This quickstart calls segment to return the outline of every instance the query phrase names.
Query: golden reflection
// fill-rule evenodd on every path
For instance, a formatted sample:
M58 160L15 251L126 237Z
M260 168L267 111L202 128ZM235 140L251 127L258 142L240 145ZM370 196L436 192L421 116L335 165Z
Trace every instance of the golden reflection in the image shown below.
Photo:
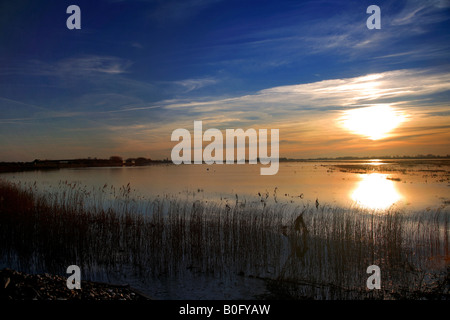
M405 116L400 113L393 108L387 105L374 105L374 106L355 109L345 111L343 116L340 119L343 126L348 130L354 133L362 135L372 140L378 140L387 137L389 132L396 128L399 124L405 120Z
M351 197L353 201L354 201L362 207L373 209L386 209L401 199L402 197L396 189L395 184L393 181L387 179L388 175L376 173L370 174L361 174L362 179L359 183L356 189L352 192Z
M369 160L368 164L372 165L373 166L379 166L387 163L382 162L382 160L380 159L372 159L370 160Z

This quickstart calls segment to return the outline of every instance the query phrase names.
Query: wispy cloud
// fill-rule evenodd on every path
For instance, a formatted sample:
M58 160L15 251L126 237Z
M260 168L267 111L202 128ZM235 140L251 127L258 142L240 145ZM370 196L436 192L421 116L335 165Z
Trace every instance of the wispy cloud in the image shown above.
M427 152L443 153L450 140L449 126L450 117L448 104L435 98L450 91L450 72L433 69L406 69L370 74L353 78L332 79L302 84L269 88L250 94L225 98L174 99L152 102L117 94L83 96L77 102L85 106L78 111L74 110L51 111L39 110L29 119L14 116L14 112L7 118L1 117L3 137L12 143L21 137L20 133L9 133L8 129L15 123L27 126L29 133L34 127L39 128L39 136L46 135L47 145L52 145L52 135L68 137L74 134L80 140L87 139L89 146L97 144L101 150L131 152L137 154L140 150L155 157L167 157L171 149L170 138L171 132L178 128L192 129L194 120L204 120L204 128L279 128L282 142L280 146L282 156L294 156L301 157L360 152L384 151L388 153L397 151L400 143L412 146L417 145L432 149ZM338 120L346 110L387 103L408 119L382 142L378 141L370 142L343 129ZM117 102L112 108L106 108L112 100ZM427 139L434 140L427 145ZM97 137L92 142L89 137Z
M0 75L12 75L16 74L21 75L46 76L91 76L97 74L115 75L125 73L127 72L132 63L128 60L115 57L90 55L90 56L73 57L59 60L51 63L38 60L31 60L23 62L19 65L2 66L0 69Z
M181 86L185 89L185 93L202 88L206 86L212 85L217 83L218 82L216 79L208 78L204 78L202 79L187 79L179 81L175 81L174 83Z
M406 3L402 11L390 21L390 25L408 25L415 24L413 25L433 24L450 19L444 10L450 8L450 2L446 0L410 0L406 2Z
M190 128L193 120L203 120L208 126L222 129L232 127L279 128L286 145L281 147L290 152L319 151L325 146L346 150L356 149L357 143L361 147L365 139L356 137L341 127L338 120L345 110L376 105L380 103L390 105L408 120L392 136L389 140L385 140L387 146L396 141L407 140L412 144L423 135L431 136L434 132L441 140L441 147L446 144L450 134L442 131L450 121L447 104L432 100L436 94L450 92L450 73L427 69L411 69L409 70L399 70L343 79L334 79L304 84L276 87L262 90L253 94L230 98L206 101L172 101L159 103L166 109L182 113L182 118L177 116L178 126ZM330 142L330 135L337 141L352 141L348 146ZM429 123L430 127L421 135L423 123ZM371 145L378 147L383 144L374 141Z
M263 51L264 57L258 67L270 68L281 64L286 65L315 55L326 54L347 61L377 57L382 57L387 60L403 61L406 56L408 62L420 60L432 60L438 57L447 57L450 46L448 41L442 42L421 42L421 47L414 50L407 43L421 41L416 38L433 32L433 25L440 22L450 19L449 10L449 2L437 0L421 1L408 0L395 3L403 9L394 8L391 2L380 3L381 11L382 26L381 30L369 30L366 26L367 15L363 4L354 4L342 1L342 8L320 19L312 20L300 10L293 10L292 14L286 17L282 17L286 22L282 25L269 25L265 28L260 30L256 29L222 32L225 38L210 49L223 52L225 57L233 56L234 51L246 53L246 57L258 56ZM245 69L251 60L243 57L242 59L225 59L222 63L228 62L230 64L240 63ZM338 9L340 3L334 3Z
M73 103L78 106L76 110L51 110L35 107L35 115L39 118L69 117L100 114L129 113L132 120L133 113L150 111L158 109L160 116L164 114L168 121L185 117L189 122L194 117L200 118L217 119L217 123L225 123L224 119L230 119L229 123L236 121L235 125L246 124L253 125L259 122L277 121L281 122L285 121L290 122L294 118L308 118L320 114L340 112L344 110L382 103L395 105L406 110L417 110L426 105L428 111L436 113L447 111L440 102L433 102L431 96L436 94L450 91L450 73L432 69L404 69L371 74L352 78L334 79L295 85L280 86L261 90L252 94L223 98L173 99L149 102L137 97L116 93L109 93L87 94L76 99ZM217 80L207 78L203 79L190 79L176 82L188 91L195 90L208 85L215 84ZM25 104L19 101L2 98L3 104ZM10 118L23 118L11 111ZM137 120L151 122L151 119L142 118ZM13 105L9 109L14 110Z
M115 57L87 56L86 57L74 58L66 59L59 62L56 67L59 71L64 72L85 74L94 73L117 74L126 73L128 68L131 64L131 62L126 60Z
M274 87L262 90L253 94L224 99L198 102L192 101L169 103L164 108L173 109L185 108L192 112L209 112L223 110L237 110L251 112L260 111L277 114L305 110L309 111L323 109L328 111L332 109L337 110L345 108L358 107L365 104L388 99L394 102L404 99L410 100L414 97L419 97L450 90L450 73L441 73L428 69L411 69L409 70L398 70L344 79L333 79L304 84Z

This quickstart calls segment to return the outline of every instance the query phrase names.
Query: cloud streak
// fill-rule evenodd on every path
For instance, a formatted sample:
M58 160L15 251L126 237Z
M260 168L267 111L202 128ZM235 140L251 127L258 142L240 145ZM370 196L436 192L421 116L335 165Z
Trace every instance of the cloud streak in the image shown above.
M19 65L3 66L0 71L0 75L21 75L44 76L56 76L60 77L73 76L92 76L96 74L116 75L126 73L128 69L131 65L131 61L115 57L88 55L90 56L73 57L59 60L53 63L48 63L36 60L30 60Z
M307 157L353 155L385 153L430 153L445 154L450 140L450 116L448 104L434 99L436 95L448 93L450 89L450 73L429 69L407 69L371 74L350 78L324 80L310 83L269 88L245 95L218 99L204 97L198 100L184 99L164 100L154 103L137 100L131 104L109 110L76 112L39 112L34 119L2 118L2 145L12 145L20 139L26 140L20 133L7 132L13 122L29 128L28 132L38 131L36 139L40 141L47 139L47 145L53 145L65 137L65 146L60 146L67 154L82 147L70 139L86 142L86 152L98 145L98 151L131 155L135 156L144 154L153 158L164 158L169 156L171 148L170 136L172 131L178 128L192 129L194 120L203 120L204 127L221 129L232 128L276 128L280 130L280 152L283 157ZM340 125L339 120L346 110L386 103L406 117L405 121L384 140L372 141L349 132ZM119 101L128 102L128 97L106 96ZM92 97L86 97L83 103L89 104Z
M349 61L356 59L383 58L392 62L400 63L399 56L406 57L408 62L422 60L431 60L437 57L447 57L447 53L450 48L448 41L421 41L421 47L415 50L411 50L410 42L418 43L417 37L431 34L435 24L449 20L448 2L436 0L428 1L401 1L396 3L403 9L394 8L390 2L380 4L382 13L382 30L368 30L365 24L368 17L363 4L350 2L334 3L336 11L320 19L310 21L307 10L305 14L301 5L297 8L293 8L291 14L278 18L287 21L282 25L270 25L262 30L256 29L222 32L225 36L222 41L207 49L217 52L223 52L224 59L221 63L235 64L240 62L243 68L252 61L251 57L258 56L264 52L264 60L257 65L261 68L271 69L281 64L286 65L294 64L306 58L318 55L331 55L342 61ZM234 56L236 52L243 53L239 59Z
M210 78L204 78L202 79L187 79L179 81L175 81L174 83L181 86L185 89L185 93L199 89L204 87L207 86L216 84L218 81L214 79Z

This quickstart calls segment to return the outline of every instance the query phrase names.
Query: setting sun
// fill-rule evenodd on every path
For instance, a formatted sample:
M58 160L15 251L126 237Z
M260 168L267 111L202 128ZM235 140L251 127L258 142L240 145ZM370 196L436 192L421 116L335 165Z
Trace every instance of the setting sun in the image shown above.
M387 137L387 134L397 127L405 120L405 116L388 105L378 105L374 106L349 110L344 112L344 114L341 119L342 125L348 130L354 133L362 135L372 140L378 140Z

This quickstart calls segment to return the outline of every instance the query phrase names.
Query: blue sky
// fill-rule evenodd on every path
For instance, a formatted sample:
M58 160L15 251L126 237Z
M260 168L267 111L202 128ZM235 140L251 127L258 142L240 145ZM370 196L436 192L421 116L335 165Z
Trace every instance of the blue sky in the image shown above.
M183 127L192 130L193 120L204 120L204 128L280 128L280 155L298 158L351 155L432 153L447 154L450 146L450 72L450 1L329 1L163 0L29 1L0 1L0 161L28 161L36 158L51 159L111 156L164 158L170 156L172 130ZM379 104L389 104L408 119L385 139L374 141L360 135L350 133L339 125L340 116L344 111ZM66 8L74 3L81 8L81 30L66 29ZM366 7L376 3L381 9L381 30L368 30Z

